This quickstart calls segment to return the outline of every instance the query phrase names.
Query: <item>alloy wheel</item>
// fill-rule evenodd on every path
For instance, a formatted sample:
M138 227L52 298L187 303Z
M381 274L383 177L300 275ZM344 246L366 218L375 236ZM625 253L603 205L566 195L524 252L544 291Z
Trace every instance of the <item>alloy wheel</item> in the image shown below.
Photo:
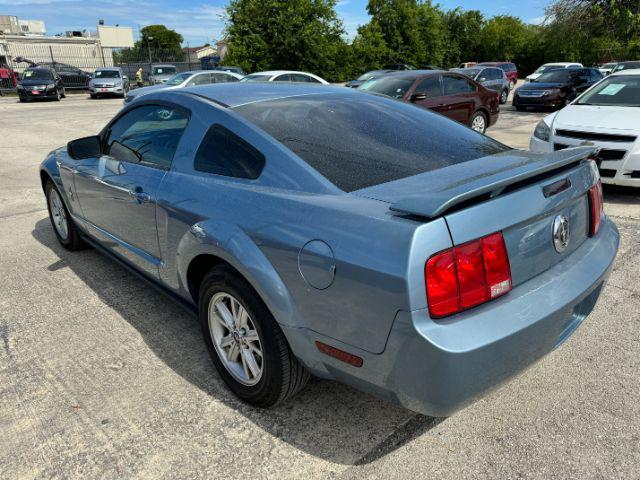
M478 114L473 118L471 126L472 129L480 133L484 133L486 128L486 121L483 115L482 114Z
M221 362L234 379L244 385L251 386L256 385L262 377L264 369L264 356L259 334L248 312L234 296L224 292L216 293L211 299L208 308L208 320L212 343Z
M55 188L51 188L49 195L49 205L54 226L59 236L66 241L69 234L68 222L66 212L62 201L58 192Z

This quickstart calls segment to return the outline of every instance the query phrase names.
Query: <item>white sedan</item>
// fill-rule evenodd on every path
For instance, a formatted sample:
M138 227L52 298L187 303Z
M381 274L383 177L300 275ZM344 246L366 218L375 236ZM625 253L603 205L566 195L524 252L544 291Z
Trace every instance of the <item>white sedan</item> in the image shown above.
M318 76L307 72L280 70L268 71L254 73L246 76L240 81L245 82L292 82L315 83L328 85L330 83Z
M629 70L612 74L596 84L563 109L546 117L539 122L530 140L530 150L537 152L549 152L575 146L590 145L600 147L600 172L603 183L627 186L640 187L640 70Z

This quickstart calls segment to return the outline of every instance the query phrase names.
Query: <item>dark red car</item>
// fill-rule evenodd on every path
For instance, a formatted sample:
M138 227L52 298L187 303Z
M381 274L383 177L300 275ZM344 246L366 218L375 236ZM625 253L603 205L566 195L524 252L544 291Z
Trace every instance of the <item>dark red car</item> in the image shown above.
M514 88L517 82L518 78L518 72L517 67L514 63L510 62L483 62L477 65L482 66L491 66L501 68L505 73L509 82L510 89Z
M431 70L415 70L389 74L385 76L369 80L358 88L361 90L384 95L403 100L434 111L466 125L479 132L484 133L487 127L493 125L497 121L499 113L499 96L497 92L489 90L466 76L457 73Z

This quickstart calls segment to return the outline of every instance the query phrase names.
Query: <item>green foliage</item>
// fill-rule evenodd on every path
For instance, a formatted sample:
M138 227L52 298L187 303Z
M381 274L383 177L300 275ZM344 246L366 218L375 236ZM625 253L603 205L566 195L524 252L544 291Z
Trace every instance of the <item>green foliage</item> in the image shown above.
M227 8L229 49L224 63L238 65L249 72L276 68L301 70L315 72L330 80L339 79L341 71L345 68L345 58L348 46L341 36L345 34L343 27L334 10L336 0L232 0Z
M418 67L433 65L449 68L468 61L514 61L523 75L530 73L543 63L558 61L578 61L590 65L612 59L640 59L640 0L555 0L547 10L547 21L542 25L527 25L517 17L502 15L486 19L480 11L456 9L445 11L430 0L369 0L367 6L371 21L359 27L351 43L346 43L344 29L335 12L336 0L231 0L227 10L227 31L229 38L229 51L225 63L241 65L248 72L280 68L312 71L334 82L355 78L367 70L378 69L389 63L406 63Z
M148 63L150 58L152 62L178 62L183 61L184 56L181 49L181 44L184 38L180 34L173 30L169 29L163 25L149 25L140 30L141 36L135 43L133 48L125 49L114 53L114 59L117 63L122 62L139 63L141 62Z

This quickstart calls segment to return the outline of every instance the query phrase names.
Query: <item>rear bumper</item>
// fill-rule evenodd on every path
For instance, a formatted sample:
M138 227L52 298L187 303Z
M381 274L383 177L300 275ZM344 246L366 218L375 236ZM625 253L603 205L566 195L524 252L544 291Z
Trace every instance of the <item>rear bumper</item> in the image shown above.
M336 379L415 411L432 416L446 416L465 406L521 371L564 342L578 327L594 307L610 270L618 248L619 236L614 224L606 217L597 236L586 240L573 254L552 268L515 288L506 296L450 318L445 322L436 322L429 317L427 310L398 313L383 353L379 355L371 355L309 331L309 341L320 340L362 357L365 364L360 368L350 366L305 348L301 358L316 374ZM297 355L301 346L294 340L291 346ZM292 332L286 332L288 339Z

